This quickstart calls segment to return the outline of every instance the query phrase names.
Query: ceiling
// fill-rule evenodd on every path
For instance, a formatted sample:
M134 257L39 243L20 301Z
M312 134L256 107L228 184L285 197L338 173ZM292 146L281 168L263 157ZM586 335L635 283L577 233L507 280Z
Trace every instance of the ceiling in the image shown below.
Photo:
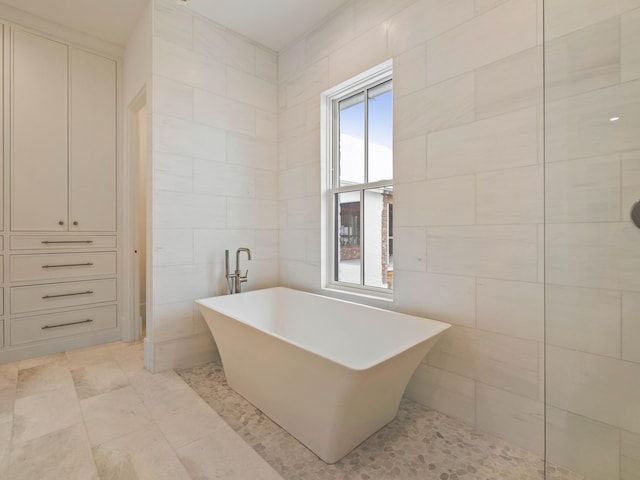
M310 30L314 26L340 6L347 0L191 0L185 5L190 9L273 50L279 51L290 44L294 40Z
M347 0L191 0L186 7L277 52L305 33L345 2ZM0 0L0 2L52 22L80 31L121 46L125 45L138 20L148 0ZM178 0L172 0L178 3L183 3Z

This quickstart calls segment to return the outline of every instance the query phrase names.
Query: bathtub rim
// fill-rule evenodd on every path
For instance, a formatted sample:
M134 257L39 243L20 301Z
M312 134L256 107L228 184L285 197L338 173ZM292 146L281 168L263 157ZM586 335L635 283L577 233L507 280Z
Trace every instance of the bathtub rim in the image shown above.
M393 311L328 296L285 287L278 286L244 292L234 295L249 295L256 292L275 291L290 291L343 303L356 305L368 309L410 317L422 320L426 320L434 324L435 330L432 335L419 341L415 341L401 348L394 349L372 362L365 362L361 365L346 364L316 351L293 340L240 319L234 314L229 313L227 308L215 309L207 305L206 301L230 296L224 295L204 298L195 300L199 307L208 309L232 319L246 326L276 338L286 343L315 355L349 370L355 372L360 372L368 370L377 366L399 355L408 350L437 337L449 329L452 325L443 321ZM210 326L209 329L213 336L213 331ZM205 315L205 321L208 322Z

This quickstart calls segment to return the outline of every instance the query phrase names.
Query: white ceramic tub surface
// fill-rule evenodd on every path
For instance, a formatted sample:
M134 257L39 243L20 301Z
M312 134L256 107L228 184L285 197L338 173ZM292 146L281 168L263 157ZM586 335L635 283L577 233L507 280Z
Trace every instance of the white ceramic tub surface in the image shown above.
M229 385L315 453L327 463L334 463L394 418L407 383L421 360L435 343L439 335L451 326L446 323L393 312L285 288L278 287L269 289L204 299L197 301L217 344Z

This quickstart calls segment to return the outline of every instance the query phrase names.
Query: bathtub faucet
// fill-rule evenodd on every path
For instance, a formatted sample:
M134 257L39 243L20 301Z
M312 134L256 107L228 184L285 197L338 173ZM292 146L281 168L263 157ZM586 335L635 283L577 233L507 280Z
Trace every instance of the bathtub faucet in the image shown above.
M235 270L233 274L229 274L229 251L225 249L225 263L227 284L230 294L239 293L241 292L241 284L248 281L248 269L243 276L241 273L239 259L241 251L247 253L248 260L251 260L251 252L249 248L241 247L236 250L236 259Z

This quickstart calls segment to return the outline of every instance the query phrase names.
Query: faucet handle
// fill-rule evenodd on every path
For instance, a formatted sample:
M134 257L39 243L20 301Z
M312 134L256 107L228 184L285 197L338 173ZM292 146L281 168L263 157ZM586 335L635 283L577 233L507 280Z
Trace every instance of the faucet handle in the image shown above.
M240 279L244 282L246 282L248 278L248 271L247 269L244 276L240 275Z

